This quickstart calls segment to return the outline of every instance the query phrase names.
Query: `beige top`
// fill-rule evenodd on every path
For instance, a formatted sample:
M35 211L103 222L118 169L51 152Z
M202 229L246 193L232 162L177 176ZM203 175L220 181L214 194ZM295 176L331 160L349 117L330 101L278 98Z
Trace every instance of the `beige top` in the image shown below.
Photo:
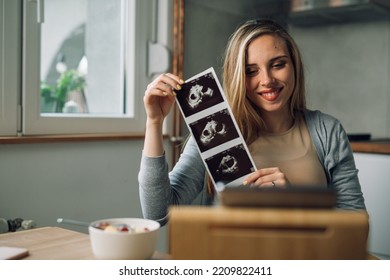
M315 148L308 131L306 123L301 115L296 120L293 126L288 131L279 134L275 133L264 133L254 142L249 146L249 150L258 169L270 167L279 167L281 171L285 174L290 183L294 185L320 185L327 186L327 181L326 176L323 168L318 158Z

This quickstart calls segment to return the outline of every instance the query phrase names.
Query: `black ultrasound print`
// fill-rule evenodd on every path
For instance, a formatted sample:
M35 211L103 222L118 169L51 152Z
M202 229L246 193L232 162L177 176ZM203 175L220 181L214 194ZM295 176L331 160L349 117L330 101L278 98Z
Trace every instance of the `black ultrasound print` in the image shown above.
M243 145L240 144L213 156L205 160L212 177L216 183L220 183L227 184L245 175L252 173L255 169Z
M217 83L212 73L209 73L205 75L193 80L183 84L181 91L176 91L177 95L177 100L179 103L185 117L187 117L220 103L224 101L222 95L220 91Z
M196 140L199 148L201 152L205 151L220 145L226 142L239 137L239 135L236 129L231 116L228 110L226 109L220 111L206 117L198 120L194 122L189 125Z

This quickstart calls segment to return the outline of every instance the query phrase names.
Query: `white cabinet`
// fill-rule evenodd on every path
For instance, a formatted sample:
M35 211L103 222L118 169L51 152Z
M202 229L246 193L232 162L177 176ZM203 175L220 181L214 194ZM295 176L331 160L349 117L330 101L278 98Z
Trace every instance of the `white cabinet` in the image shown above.
M390 259L390 155L362 153L354 153L356 165L359 170L359 177L365 199L366 205L370 218L370 226L368 251L384 259Z

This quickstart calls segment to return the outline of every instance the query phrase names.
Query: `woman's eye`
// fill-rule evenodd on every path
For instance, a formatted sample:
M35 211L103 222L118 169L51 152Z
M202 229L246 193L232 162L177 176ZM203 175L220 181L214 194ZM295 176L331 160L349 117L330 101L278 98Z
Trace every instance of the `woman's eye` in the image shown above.
M272 68L274 68L278 69L283 68L286 64L286 62L280 62L272 64Z
M246 73L247 76L254 76L257 72L257 70L255 69L246 69L245 73Z

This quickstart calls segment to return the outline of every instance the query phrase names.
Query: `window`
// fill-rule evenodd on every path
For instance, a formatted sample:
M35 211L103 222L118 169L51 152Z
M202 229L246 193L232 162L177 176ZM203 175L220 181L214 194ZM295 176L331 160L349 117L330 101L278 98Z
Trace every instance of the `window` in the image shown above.
M18 133L24 135L90 133L111 133L144 132L145 114L142 104L143 93L150 78L147 67L148 57L148 46L156 33L155 20L149 20L156 15L157 4L155 0L32 0L14 1L0 0L5 22L0 39L0 45L4 51L0 57L2 87L0 97L1 135L14 135ZM7 14L19 14L19 21ZM12 124L7 126L3 125L3 119ZM12 69L12 65L20 64L19 68ZM12 73L3 69L11 66ZM21 39L14 34L22 34ZM20 105L4 106L13 103ZM13 45L7 44L14 41Z

